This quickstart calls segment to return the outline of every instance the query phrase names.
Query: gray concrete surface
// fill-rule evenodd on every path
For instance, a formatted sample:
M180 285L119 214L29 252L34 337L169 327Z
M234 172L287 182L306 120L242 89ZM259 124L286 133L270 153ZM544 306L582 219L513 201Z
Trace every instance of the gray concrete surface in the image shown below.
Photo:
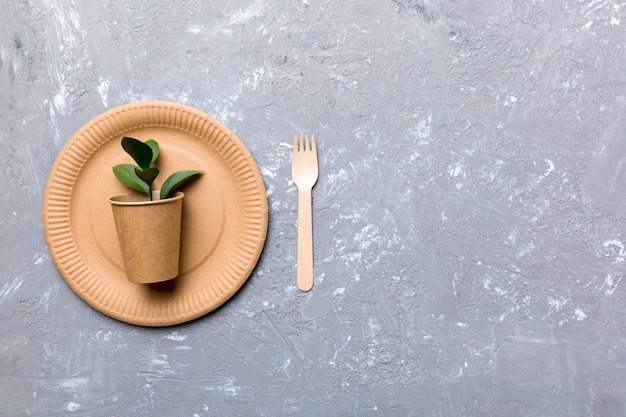
M0 414L4 416L455 416L626 416L626 3L612 0L488 0L466 1L416 0L293 0L168 1L0 0L0 262ZM73 293L56 270L46 246L41 217L42 197L50 167L68 138L86 122L109 107L145 99L173 100L199 108L231 127L249 148L264 175L270 207L269 232L259 265L243 288L222 308L189 324L155 329L130 326L96 312ZM319 140L320 179L314 191L316 287L308 294L295 287L296 190L291 180L291 140L299 132L315 132Z

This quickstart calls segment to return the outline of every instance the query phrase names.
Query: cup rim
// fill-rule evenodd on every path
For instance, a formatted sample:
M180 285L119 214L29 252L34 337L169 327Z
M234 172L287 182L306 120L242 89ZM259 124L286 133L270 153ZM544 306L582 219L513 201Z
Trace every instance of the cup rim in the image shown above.
M109 203L113 205L124 206L139 206L152 205L165 204L177 201L184 197L184 193L180 191L176 191L173 196L162 200L158 199L148 200L140 200L141 197L146 195L135 193L128 193L114 196L109 198ZM160 194L160 190L153 190L153 198L156 197L158 198Z

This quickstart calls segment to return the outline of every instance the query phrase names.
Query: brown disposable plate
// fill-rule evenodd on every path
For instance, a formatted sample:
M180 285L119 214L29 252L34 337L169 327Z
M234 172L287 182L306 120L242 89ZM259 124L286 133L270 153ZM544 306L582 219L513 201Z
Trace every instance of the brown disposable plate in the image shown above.
M244 284L258 261L266 238L268 211L266 192L259 170L249 151L232 131L209 115L186 105L161 101L145 101L116 107L92 119L74 134L58 155L48 179L43 202L43 219L48 248L59 271L73 291L96 310L121 321L142 326L165 326L179 324L202 316L223 304ZM119 145L123 135L145 140L152 138L159 142L161 151L157 164L162 173L152 187L157 190L168 175L182 169L199 169L205 173L185 187L181 249L180 276L162 284L133 284L126 279L109 201L109 197L129 192L112 174L112 165L133 162Z

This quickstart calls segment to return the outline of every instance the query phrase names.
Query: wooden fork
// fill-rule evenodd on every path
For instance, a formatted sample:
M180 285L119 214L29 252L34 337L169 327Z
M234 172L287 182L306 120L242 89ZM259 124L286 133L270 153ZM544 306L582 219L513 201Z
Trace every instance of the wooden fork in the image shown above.
M313 285L313 252L312 229L312 188L315 184L318 178L318 164L315 138L312 134L310 142L308 133L307 135L294 136L293 156L292 165L292 174L294 182L298 188L298 242L297 265L297 285L300 290L305 291L309 291Z

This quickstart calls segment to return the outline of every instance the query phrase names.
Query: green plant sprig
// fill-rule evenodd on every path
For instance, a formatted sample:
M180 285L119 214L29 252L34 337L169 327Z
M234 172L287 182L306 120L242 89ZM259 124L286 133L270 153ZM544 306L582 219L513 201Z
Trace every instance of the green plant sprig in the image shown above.
M123 184L132 189L140 192L146 195L152 200L152 184L159 174L159 169L153 166L159 155L159 146L156 140L150 139L145 142L129 137L123 137L121 143L122 147L133 159L137 164L137 166L130 164L121 164L113 167L113 173ZM180 187L203 172L195 170L186 170L177 172L169 176L163 184L160 193L160 199L170 198Z

